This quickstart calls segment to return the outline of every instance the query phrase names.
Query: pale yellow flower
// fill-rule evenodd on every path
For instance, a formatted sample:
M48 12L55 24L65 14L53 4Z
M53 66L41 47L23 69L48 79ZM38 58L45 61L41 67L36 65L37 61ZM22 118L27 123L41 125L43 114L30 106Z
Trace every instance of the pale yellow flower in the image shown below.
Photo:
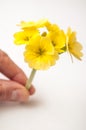
M60 29L58 25L54 24L52 24L48 22L46 25L47 30L50 32L52 31L53 32L58 32Z
M36 29L36 23L32 21L30 22L21 21L20 24L16 24L19 26L23 29L28 29L26 28L31 29Z
M39 20L35 22L32 21L30 22L21 21L20 24L17 25L19 26L23 29L36 29L44 27L48 26L46 25L50 23L49 22L47 19L42 19L40 20Z
M46 19L42 19L36 22L36 27L39 28L45 27L49 25L51 23Z
M37 30L26 30L24 31L16 32L14 35L14 43L18 45L24 44L28 44L31 37L36 34L39 33Z
M64 31L60 30L58 31L53 32L55 31L52 32L52 31L47 34L48 36L48 38L49 36L55 49L57 53L61 53L65 51L63 48L65 47L66 39L66 37Z
M82 51L81 53L82 49L82 45L77 41L76 36L76 32L72 32L70 28L69 27L67 34L67 36L66 41L67 39L66 43L67 49L70 53L71 54L77 58L77 59L81 60L81 58L83 55Z
M55 64L57 59L58 59L58 55L56 54L53 46L49 38L40 36L41 35L36 35L35 37L30 40L29 44L26 45L26 49L24 53L24 56L25 60L31 68L38 70L43 70L47 69L51 66Z

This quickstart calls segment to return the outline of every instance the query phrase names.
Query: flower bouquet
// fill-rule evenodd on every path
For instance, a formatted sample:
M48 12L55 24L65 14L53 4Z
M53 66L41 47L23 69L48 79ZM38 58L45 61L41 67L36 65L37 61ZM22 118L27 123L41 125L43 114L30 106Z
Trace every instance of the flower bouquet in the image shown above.
M27 89L29 89L31 85L32 81L37 70L46 70L57 63L55 62L58 61L60 53L61 54L67 52L70 54L72 60L73 62L73 56L80 60L83 55L81 51L82 50L82 46L77 40L76 36L76 32L71 30L69 27L66 33L56 24L54 24L50 23L47 19L43 19L35 22L31 21L29 22L21 21L20 24L17 25L20 26L20 31L15 33L14 36L14 42L16 45L20 45L24 44L25 45L25 49L23 55L24 53L24 61L27 62L29 67L32 68L32 71L30 76L27 81L26 86Z

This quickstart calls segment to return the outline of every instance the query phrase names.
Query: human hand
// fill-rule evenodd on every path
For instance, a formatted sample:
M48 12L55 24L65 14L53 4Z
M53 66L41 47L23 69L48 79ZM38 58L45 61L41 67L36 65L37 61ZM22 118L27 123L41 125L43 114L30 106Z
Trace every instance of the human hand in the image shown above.
M28 90L24 87L26 83L27 79L26 75L24 73L10 58L6 53L1 50L0 51L0 72L9 78L9 80L0 79L0 101L14 101L25 102L27 101L29 96L33 94L34 94L35 90L35 89L32 85L31 88Z

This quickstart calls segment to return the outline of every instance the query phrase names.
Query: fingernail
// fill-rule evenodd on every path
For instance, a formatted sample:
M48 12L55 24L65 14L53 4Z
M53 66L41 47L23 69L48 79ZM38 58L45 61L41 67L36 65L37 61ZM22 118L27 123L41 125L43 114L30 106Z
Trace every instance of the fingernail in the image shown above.
M11 100L15 101L24 102L26 101L26 96L23 94L22 94L21 90L15 90L12 92L11 99Z

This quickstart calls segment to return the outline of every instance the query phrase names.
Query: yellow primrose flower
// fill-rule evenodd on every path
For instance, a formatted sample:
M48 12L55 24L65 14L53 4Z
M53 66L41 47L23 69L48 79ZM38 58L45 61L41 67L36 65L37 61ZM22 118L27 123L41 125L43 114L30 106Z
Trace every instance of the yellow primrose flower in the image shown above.
M57 32L60 30L59 26L55 24L52 24L48 22L46 25L46 27L48 31Z
M20 24L16 24L19 26L23 29L28 29L26 28L31 29L36 29L36 23L32 21L30 22L21 21Z
M77 58L77 59L81 60L81 58L83 55L82 51L81 53L82 47L82 45L77 41L76 36L76 32L72 32L70 28L69 27L67 34L67 39L66 43L67 49L70 53L71 54Z
M65 47L66 39L66 37L64 31L61 30L57 32L50 32L46 35L48 35L48 38L49 36L55 49L57 53L61 53L65 51L63 48Z
M44 27L50 22L46 19L42 19L36 22L32 22L34 21L29 22L21 21L20 24L18 24L19 27L20 25L23 30L26 29L35 29L43 27Z
M32 38L29 42L30 43L26 45L26 49L24 53L24 57L26 62L28 63L31 68L38 70L43 70L47 69L51 66L55 64L57 59L58 59L58 55L55 53L54 48L52 45L52 44L49 38L47 37L43 37L39 35L36 35L36 36Z
M14 43L18 45L24 44L28 44L29 41L32 36L38 33L40 33L36 30L28 30L24 31L16 32L14 35Z
M42 19L36 22L36 27L39 28L45 27L49 25L50 24L48 20L46 19Z

